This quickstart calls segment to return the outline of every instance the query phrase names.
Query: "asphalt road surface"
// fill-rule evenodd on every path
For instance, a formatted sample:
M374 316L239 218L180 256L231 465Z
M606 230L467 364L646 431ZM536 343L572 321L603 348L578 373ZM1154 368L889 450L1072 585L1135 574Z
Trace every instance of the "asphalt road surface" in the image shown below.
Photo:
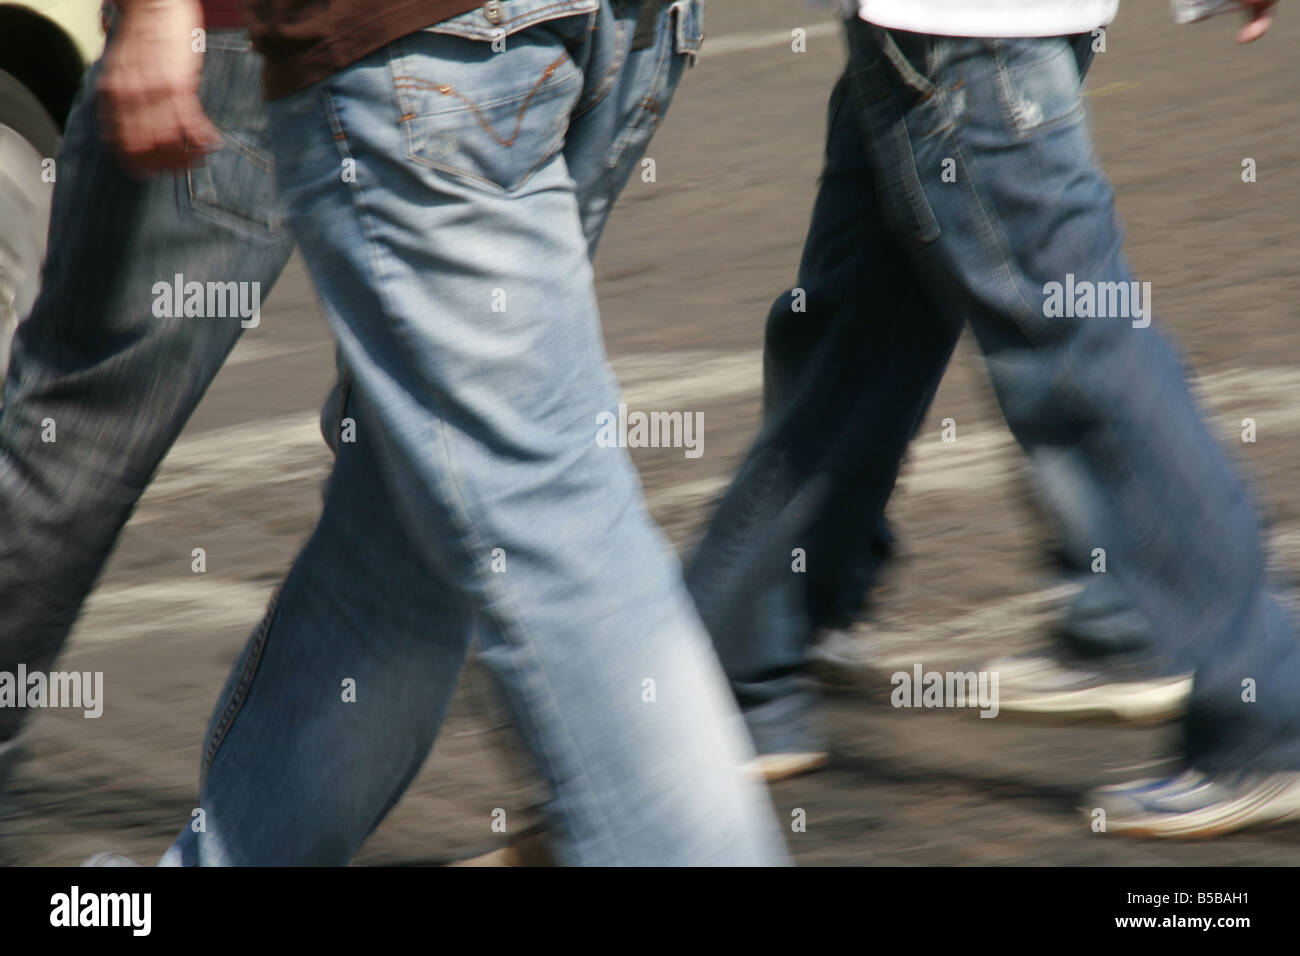
M217 691L267 598L313 527L330 458L317 433L316 412L333 379L332 347L300 260L295 259L142 500L60 666L105 673L105 709L98 721L51 710L33 722L32 757L17 774L21 862L68 865L107 848L155 861L193 809L201 738ZM680 548L688 546L758 425L762 326L771 299L792 284L820 164L826 98L844 58L835 25L792 0L710 0L704 57L687 77L651 150L658 182L631 182L603 242L596 272L610 356L632 407L703 412L704 455L688 460L679 448L636 451L650 505ZM1219 434L1258 488L1280 572L1300 570L1300 517L1294 495L1300 453L1300 268L1300 131L1294 51L1300 43L1300 12L1282 6L1274 32L1250 49L1233 44L1233 19L1176 28L1164 3L1129 0L1092 69L1088 92L1098 146L1129 227L1129 254L1152 287L1157 314L1182 342ZM835 700L831 767L772 789L782 819L804 809L807 831L788 835L795 858L802 864L1284 864L1300 862L1300 828L1187 844L1133 841L1092 831L1073 803L1082 790L1158 768L1178 750L1177 728L1041 727L953 712L892 710L882 696ZM870 629L886 662L946 670L1033 647L1042 640L1054 606L1043 561L1044 530L1024 497L1023 462L997 411L976 351L964 340L914 449L891 511L904 548ZM494 845L493 809L505 809L511 832L528 825L540 793L491 706L483 678L470 673L434 752L413 787L356 858L359 864L437 863ZM940 442L940 419L957 421L958 442ZM1257 420L1257 443L1239 441L1243 417ZM1257 163L1258 182L1242 183L1240 164L1249 156ZM189 570L194 547L207 549L207 573ZM790 49L794 28L807 29L807 53Z

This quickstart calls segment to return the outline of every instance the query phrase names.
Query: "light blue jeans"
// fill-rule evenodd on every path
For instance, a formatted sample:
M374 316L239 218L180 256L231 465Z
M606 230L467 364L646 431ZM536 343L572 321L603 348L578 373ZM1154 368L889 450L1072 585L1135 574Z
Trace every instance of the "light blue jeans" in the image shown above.
M214 864L344 864L402 793L430 751L474 632L553 798L560 861L584 864L769 864L785 862L786 852L763 785L740 770L751 747L672 550L646 511L636 473L624 450L597 446L598 413L616 410L619 392L604 355L589 259L609 205L635 168L702 33L699 0L666 5L651 46L631 50L638 5L581 0L515 0L497 24L475 11L403 38L308 89L270 104L278 184L352 379L340 416L354 423L353 441L341 440L322 519L232 673L208 730L201 797L206 826L184 831L163 862ZM492 49L496 28L506 30L504 49Z

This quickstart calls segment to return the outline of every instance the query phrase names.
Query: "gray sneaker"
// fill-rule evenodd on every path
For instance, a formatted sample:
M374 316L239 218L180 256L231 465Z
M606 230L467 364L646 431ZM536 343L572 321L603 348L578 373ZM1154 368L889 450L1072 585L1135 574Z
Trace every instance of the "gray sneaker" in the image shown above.
M1248 828L1300 822L1300 773L1248 774L1211 774L1187 769L1178 776L1164 780L1146 780L1097 788L1086 796L1080 809L1092 819L1097 808L1104 809L1106 831L1129 836L1184 839L1207 838Z

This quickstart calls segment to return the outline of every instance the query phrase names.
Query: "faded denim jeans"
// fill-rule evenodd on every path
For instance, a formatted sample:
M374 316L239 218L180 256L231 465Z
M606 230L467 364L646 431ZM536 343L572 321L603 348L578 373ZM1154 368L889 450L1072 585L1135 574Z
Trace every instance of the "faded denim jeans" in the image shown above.
M625 451L596 444L598 415L617 410L618 391L603 350L589 256L609 205L638 162L702 33L697 0L663 6L652 45L631 50L639 5L584 0L518 0L498 24L477 10L400 39L316 85L269 104L279 186L351 378L343 416L355 423L355 442L340 441L322 519L227 682L209 730L200 803L207 816L204 833L185 828L164 862L214 864L345 863L408 785L434 742L473 633L552 795L560 861L586 864L772 864L787 858L764 787L740 768L753 753L712 648L682 582L678 560L645 509L638 478ZM505 30L505 51L492 49L495 29Z

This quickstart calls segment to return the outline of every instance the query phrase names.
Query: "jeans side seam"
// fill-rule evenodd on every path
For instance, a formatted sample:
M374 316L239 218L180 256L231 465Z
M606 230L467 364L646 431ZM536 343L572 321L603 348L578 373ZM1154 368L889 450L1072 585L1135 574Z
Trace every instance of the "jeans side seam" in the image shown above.
M485 594L491 595L495 609L484 608L482 613L496 619L500 636L519 650L526 651L532 660L534 673L545 689L547 706L553 718L564 713L559 700L536 653L537 640L529 633L523 618L512 610L513 602L496 575L483 575L470 550L472 572ZM434 426L447 474L448 510L463 540L475 539L479 554L487 553L487 545L476 532L464 491L457 480L445 423L440 416ZM571 738L571 746L582 766L582 778L585 782L594 776L581 755L581 750ZM537 735L537 744L544 752L551 767L558 766L545 742L545 735ZM587 805L590 810L602 811L594 790L587 786ZM514 703L518 709L535 713L526 696L521 694ZM611 842L611 848L621 863L626 863L616 843ZM510 642L511 624L522 639ZM563 726L561 721L551 719L551 727ZM607 824L604 831L613 833L613 828ZM547 721L538 721L533 717L539 727Z
M625 153L633 131L637 129L643 116L653 110L646 104L655 103L656 128L650 132L652 137L663 114L657 109L657 104L649 95L641 98L630 122L626 123L607 154L605 165L610 172L618 167L618 159ZM654 72L650 80L642 89L652 92L657 89L667 66L675 55L670 36L670 42L658 44L659 49ZM659 27L662 31L665 27L662 22Z
M249 645L249 654L231 695L220 717L214 724L204 755L200 771L199 787L201 792L212 763L248 696L248 692L255 677L276 615L283 582L273 592L262 620Z
M1016 279L1022 272L995 220L988 212L992 204L985 201L978 186L979 178L972 174L972 166L966 156L957 133L957 127L953 127L945 137L959 171L957 177L970 201L975 207L975 220L978 224L980 244L986 256L996 260L996 271L1008 301L1018 302L1022 310L1008 309L1009 316L1029 341L1036 343L1042 340L1024 320L1034 314L1034 309L1024 297Z

